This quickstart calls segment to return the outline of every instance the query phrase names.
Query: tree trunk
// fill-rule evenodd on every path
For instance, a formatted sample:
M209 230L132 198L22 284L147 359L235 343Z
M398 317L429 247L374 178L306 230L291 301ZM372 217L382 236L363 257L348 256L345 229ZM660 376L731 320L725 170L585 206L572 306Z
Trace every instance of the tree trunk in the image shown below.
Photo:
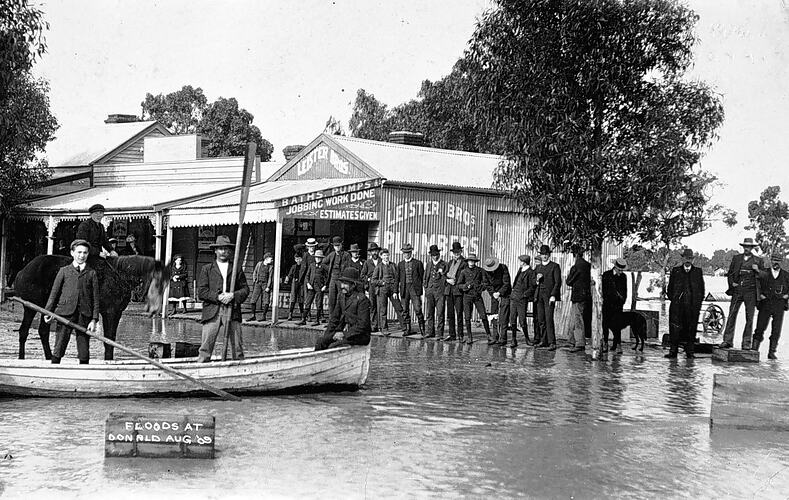
M643 272L639 271L635 274L631 273L632 283L631 306L631 311L635 311L637 308L638 292L642 279L642 273Z
M602 272L602 246L594 246L591 251L592 303L593 303L592 324L592 335L591 339L592 347L592 360L599 359L601 350L602 332L601 305L601 290L602 282L601 278Z

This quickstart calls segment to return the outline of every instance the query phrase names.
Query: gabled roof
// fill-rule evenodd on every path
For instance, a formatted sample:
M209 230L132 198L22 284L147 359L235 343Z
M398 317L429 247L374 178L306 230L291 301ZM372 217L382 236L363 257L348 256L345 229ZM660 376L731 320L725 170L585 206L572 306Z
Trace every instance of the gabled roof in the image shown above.
M406 145L326 134L321 134L273 175L269 179L276 180L287 177L286 173L320 144L325 144L336 151L353 165L373 178L384 178L388 182L396 182L450 186L481 189L491 189L493 185L493 174L502 158L496 155Z
M75 142L73 132L69 137L57 138L48 146L47 151L57 154L58 150L65 152L65 160L56 158L49 162L54 166L87 166L111 159L113 155L120 151L129 145L155 130L159 131L164 135L172 135L168 129L156 121L142 121L138 122L102 124L84 128L78 131L73 131L81 140ZM67 148L74 144L83 148L80 152L76 152Z

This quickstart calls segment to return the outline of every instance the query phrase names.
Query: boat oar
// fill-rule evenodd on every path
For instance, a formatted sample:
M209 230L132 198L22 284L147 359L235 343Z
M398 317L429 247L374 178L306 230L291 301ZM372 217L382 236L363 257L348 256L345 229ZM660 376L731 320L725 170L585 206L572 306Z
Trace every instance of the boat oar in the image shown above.
M24 306L51 317L63 324L131 355L149 363L164 371L187 380L216 395L228 400L241 401L241 398L192 377L184 373L138 353L133 350L103 336L89 331L85 328L67 319L26 300L16 297L11 297L11 299L20 303Z

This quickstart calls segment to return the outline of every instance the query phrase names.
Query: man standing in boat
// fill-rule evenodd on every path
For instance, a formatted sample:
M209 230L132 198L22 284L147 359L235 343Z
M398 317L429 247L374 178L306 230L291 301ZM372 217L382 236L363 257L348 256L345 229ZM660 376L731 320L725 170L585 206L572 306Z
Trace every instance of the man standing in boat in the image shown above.
M85 264L91 248L86 240L76 239L70 246L73 259L72 263L61 268L56 277L46 305L46 309L66 318L91 332L95 331L99 316L99 286L96 272ZM56 330L56 340L51 359L52 364L59 364L61 359L65 354L71 334L72 328L64 324L59 323ZM81 332L76 333L79 364L89 364L89 336ZM45 315L44 321L49 323L52 318Z
M370 315L371 303L364 293L359 270L350 266L344 270L339 279L341 292L338 297L336 307L331 310L329 323L324 334L316 345L316 350L321 350L350 345L368 345L370 341L371 328Z
M229 259L234 245L226 235L218 235L215 243L209 246L215 251L216 260L202 267L197 283L199 299L203 302L202 317L202 343L200 348L198 361L203 362L210 361L219 332L224 330L225 323L229 321L229 335L234 343L237 359L244 359L241 331L241 305L250 293L243 270L238 269L234 291L230 291L230 282L232 278L233 262Z

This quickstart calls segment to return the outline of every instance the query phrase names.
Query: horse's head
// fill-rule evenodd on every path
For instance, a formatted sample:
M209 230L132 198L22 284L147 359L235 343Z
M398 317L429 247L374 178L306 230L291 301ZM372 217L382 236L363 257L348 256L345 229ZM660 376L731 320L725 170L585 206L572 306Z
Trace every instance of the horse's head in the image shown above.
M153 259L153 264L148 275L148 287L146 295L146 299L145 312L152 316L160 313L163 305L164 289L169 280L169 268L159 261Z

